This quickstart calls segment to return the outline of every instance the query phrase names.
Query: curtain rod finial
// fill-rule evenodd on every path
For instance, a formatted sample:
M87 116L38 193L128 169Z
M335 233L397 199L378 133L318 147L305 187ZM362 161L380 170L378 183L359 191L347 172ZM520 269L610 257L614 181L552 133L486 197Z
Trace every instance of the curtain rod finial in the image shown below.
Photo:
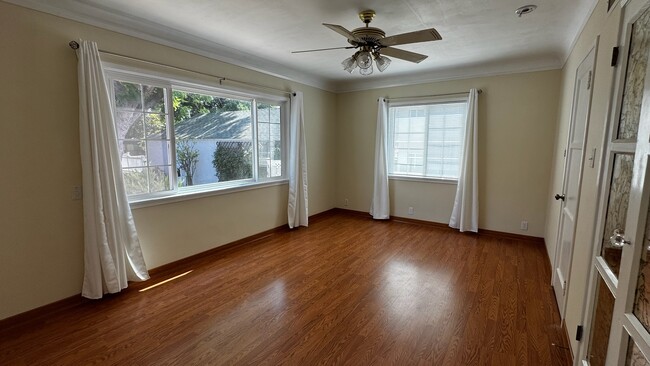
M78 49L79 49L80 46L79 43L73 40L74 41L70 41L69 44L70 47L75 50Z

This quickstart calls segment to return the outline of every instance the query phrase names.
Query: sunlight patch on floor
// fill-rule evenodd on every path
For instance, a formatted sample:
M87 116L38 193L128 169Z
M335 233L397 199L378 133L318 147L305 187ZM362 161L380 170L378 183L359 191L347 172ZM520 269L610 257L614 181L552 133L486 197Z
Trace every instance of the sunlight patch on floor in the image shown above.
M191 270L173 277L162 281L148 287L139 290L139 292L144 292L148 290L152 289L159 286L177 279L186 275L192 272L194 270Z

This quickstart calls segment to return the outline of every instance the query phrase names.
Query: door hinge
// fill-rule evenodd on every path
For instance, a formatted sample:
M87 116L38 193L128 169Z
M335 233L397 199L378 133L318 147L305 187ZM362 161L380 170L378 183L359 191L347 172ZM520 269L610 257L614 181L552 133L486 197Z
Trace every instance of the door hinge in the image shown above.
M576 331L576 338L575 336L576 341L580 341L582 340L583 332L583 327L582 325L578 325Z
M567 295L566 294L567 284L565 280L562 285L563 289L563 296Z
M563 157L567 158L566 157L567 155L567 151L565 148L563 152Z
M619 47L613 47L612 54L611 62L611 66L613 67L617 66L618 57L619 53Z
M592 79L592 71L590 70L588 76L587 85L587 89L588 91L591 87Z

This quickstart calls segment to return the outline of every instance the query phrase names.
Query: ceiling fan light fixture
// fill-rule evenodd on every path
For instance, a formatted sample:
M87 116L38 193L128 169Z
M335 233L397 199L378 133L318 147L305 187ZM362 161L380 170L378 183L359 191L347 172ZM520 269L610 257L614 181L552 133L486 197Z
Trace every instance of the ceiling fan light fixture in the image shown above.
M442 40L442 38L435 28L426 29L394 35L387 37L382 29L369 26L375 15L374 10L365 10L359 13L359 17L365 25L351 31L340 25L325 23L321 23L327 28L345 37L350 46L342 47L333 47L299 51L295 51L291 53L298 53L324 51L338 49L353 49L357 50L352 56L345 59L341 62L342 68L351 74L358 66L361 75L369 75L373 73L373 59L377 68L381 72L385 71L392 61L379 53L384 52L394 58L420 64L428 56L392 47L399 45Z
M360 69L366 69L371 67L372 65L372 58L370 52L366 51L362 51L358 53L357 60L357 65L358 65Z
M364 76L367 76L372 74L373 72L372 62L370 62L369 66L365 68L361 68L359 69L359 73Z
M391 61L388 57L380 55L379 53L375 53L375 63L379 71L382 72L387 69L388 66L390 65Z
M343 67L344 70L350 73L355 69L357 65L356 58L356 53L352 56L347 58L341 63Z

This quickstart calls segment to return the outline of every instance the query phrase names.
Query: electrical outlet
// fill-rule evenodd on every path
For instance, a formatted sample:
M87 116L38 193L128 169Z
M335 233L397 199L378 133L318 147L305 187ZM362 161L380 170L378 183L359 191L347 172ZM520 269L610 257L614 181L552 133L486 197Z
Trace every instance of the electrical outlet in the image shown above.
M72 200L82 200L83 196L82 186L73 186L72 189L71 196Z
M349 204L349 202L348 198L345 198L344 201L344 205L346 208Z
M409 207L408 209L408 213L409 215L413 215L414 213L414 209L413 207Z
M522 220L524 221L521 221L520 229L523 231L527 231L528 229L528 221Z

